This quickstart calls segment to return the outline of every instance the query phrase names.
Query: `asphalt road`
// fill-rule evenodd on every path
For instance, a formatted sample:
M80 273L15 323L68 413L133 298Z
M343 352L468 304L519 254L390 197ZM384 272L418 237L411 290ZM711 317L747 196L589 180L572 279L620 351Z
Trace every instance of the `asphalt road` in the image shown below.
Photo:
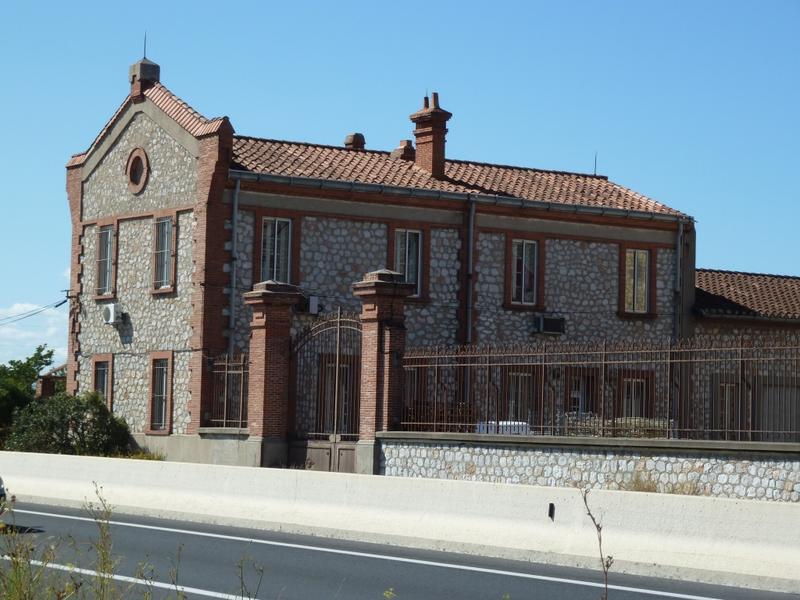
M596 600L602 596L600 572L381 545L228 527L119 515L112 516L111 533L119 587L128 590L131 598L140 598L149 587L155 598L176 598L176 585L185 591L187 598L238 598L321 600L441 599L486 600L555 599ZM89 576L96 565L91 544L98 539L98 527L84 510L18 503L13 516L4 518L26 539L34 540L38 547L56 546L50 572L58 574L58 566L86 569ZM691 600L800 599L800 594L778 594L611 573L609 600L621 600L669 598ZM144 575L151 581L146 585L137 582Z

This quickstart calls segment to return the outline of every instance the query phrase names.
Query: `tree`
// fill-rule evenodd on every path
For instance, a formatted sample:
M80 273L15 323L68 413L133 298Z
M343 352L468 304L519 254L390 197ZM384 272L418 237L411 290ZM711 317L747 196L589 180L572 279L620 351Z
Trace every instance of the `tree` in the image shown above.
M23 360L10 360L7 365L0 365L0 428L8 427L11 423L14 410L24 407L34 399L34 385L39 374L43 369L52 364L53 350L47 350L46 345L39 345L33 355Z
M73 397L63 393L31 403L15 412L12 428L5 445L5 450L83 455L110 455L124 453L129 447L129 431L125 421L111 414L101 397L95 392Z

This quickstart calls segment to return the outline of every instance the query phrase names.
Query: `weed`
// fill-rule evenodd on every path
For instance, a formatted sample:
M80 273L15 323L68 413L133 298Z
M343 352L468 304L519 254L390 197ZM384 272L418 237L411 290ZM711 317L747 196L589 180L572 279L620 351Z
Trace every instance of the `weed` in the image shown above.
M629 482L620 484L620 489L627 491L646 492L655 493L659 492L659 487L657 482L644 475L640 472L636 472L632 479Z
M613 564L614 560L611 555L606 556L603 551L602 544L602 525L594 516L588 504L589 487L581 491L583 500L587 513L593 524L597 535L601 566L603 571L604 579L604 591L601 600L608 600L608 574L610 569Z

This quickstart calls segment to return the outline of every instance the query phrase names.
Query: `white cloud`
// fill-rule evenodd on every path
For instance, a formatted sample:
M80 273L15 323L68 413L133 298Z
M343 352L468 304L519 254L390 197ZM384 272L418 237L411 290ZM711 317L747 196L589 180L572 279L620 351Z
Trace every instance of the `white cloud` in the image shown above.
M68 327L68 314L66 304L58 308L48 308L39 313L12 323L13 317L22 315L41 308L40 305L24 302L20 302L7 307L0 307L0 363L5 363L13 359L23 359L31 355L38 345L45 344L51 349L55 350L54 364L58 364L66 360L67 331Z

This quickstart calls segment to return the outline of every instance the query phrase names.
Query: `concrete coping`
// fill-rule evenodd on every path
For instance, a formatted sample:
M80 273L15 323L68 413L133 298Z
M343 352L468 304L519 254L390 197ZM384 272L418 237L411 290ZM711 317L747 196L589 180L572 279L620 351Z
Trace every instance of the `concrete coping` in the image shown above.
M197 430L199 435L204 436L249 436L249 428L219 427L201 427Z
M795 455L786 457L795 460L800 460L800 444L779 442L750 442L706 440L624 438L606 438L571 436L531 436L492 434L384 431L375 433L378 440L391 440L426 443L461 443L481 445L502 445L525 446L533 448L542 447L568 447L578 449L621 449L654 450L662 452L676 452L697 451L718 454L742 453L747 454Z

